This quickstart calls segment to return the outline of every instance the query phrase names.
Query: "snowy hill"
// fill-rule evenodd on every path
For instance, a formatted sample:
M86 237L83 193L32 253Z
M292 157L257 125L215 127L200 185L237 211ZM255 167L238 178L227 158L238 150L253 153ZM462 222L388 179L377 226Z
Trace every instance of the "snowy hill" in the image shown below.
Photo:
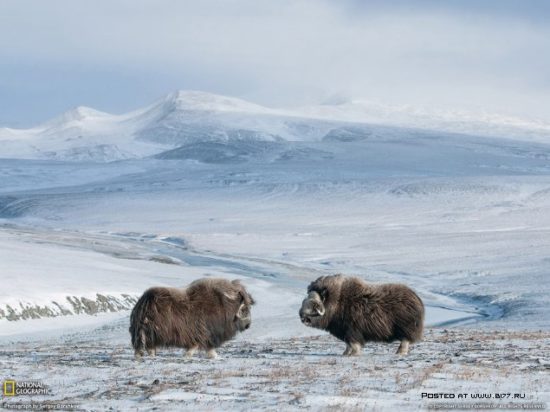
M334 122L311 119L302 119L283 112L267 108L238 99L199 92L184 92L178 91L167 96L148 107L122 115L112 115L84 107L78 107L34 128L25 130L0 129L0 158L50 159L76 161L108 161L149 156L190 144L202 142L310 140L319 140L338 125Z
M388 105L360 99L334 104L320 105L300 108L295 111L306 117L361 123L366 123L432 130L489 137L496 137L530 141L542 143L550 143L550 123L537 119L530 119L481 111L448 110L419 107L408 105Z
M405 106L395 107L378 105L365 101L360 101L287 110L272 109L239 99L195 91L176 91L149 106L123 115L113 115L82 106L73 109L45 123L30 129L0 129L0 158L45 159L76 161L98 161L103 162L156 155L160 158L187 158L185 147L190 147L194 153L229 144L233 152L248 151L252 142L277 142L353 141L376 138L391 138L395 136L416 136L418 132L410 132L412 128L519 139L542 142L550 142L550 125L544 123L484 114L475 115L458 112L429 112Z

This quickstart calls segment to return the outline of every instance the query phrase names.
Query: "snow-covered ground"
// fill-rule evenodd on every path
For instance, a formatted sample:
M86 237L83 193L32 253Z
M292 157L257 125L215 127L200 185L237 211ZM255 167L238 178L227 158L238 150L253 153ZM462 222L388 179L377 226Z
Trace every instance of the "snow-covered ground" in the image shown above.
M31 402L70 405L80 410L216 410L365 410L410 411L439 407L447 404L462 405L474 404L497 405L487 409L511 410L526 405L543 405L550 400L550 362L547 351L550 340L549 332L489 332L469 329L443 330L429 330L422 343L414 347L408 357L402 358L394 354L397 345L368 345L360 358L341 357L343 344L328 336L256 339L245 333L222 348L218 359L210 360L202 356L187 360L179 350L161 350L157 357L136 362L127 341L127 318L102 326L42 339L1 345L0 352L3 373L17 380L37 379L49 386L50 395L33 397ZM32 398L21 396L2 400L7 403L30 403ZM441 393L467 396L462 399L427 398Z
M72 151L70 161L3 159L0 164L0 365L9 378L47 380L56 387L56 399L81 403L85 409L169 408L230 409L340 407L414 410L427 403L419 397L425 391L525 392L534 401L548 401L547 351L550 325L550 145L532 139L512 140L388 126L352 125L302 117L289 126L289 113L276 113L238 100L219 101L178 93L144 111L132 113L132 129L140 117L140 128L116 136L117 127L104 123L103 139L120 138L137 152L109 163L84 161ZM182 360L179 352L163 351L158 359L134 364L129 346L128 311L141 291L152 285L184 285L203 275L242 279L258 302L253 311L253 327L221 350L222 360ZM341 359L341 344L300 323L297 312L308 283L320 275L338 272L360 276L372 282L403 282L416 289L427 305L427 336L404 361L391 355L395 348L384 345L370 345L361 359ZM63 156L29 156L61 159L72 146L72 137L57 135L39 152L62 150ZM173 127L192 124L213 138L188 140ZM202 115L191 120L197 107L210 110L213 104L217 113L205 130ZM93 137L107 115L81 110L82 119L95 117ZM150 113L162 103L177 106L160 119ZM255 128L258 133L235 138L236 122L242 122L241 132ZM51 128L81 119L75 115L50 124ZM263 133L275 124L281 127L277 136ZM149 151L133 145L136 139L154 150Z
M112 297L115 305L125 306L150 283L184 284L215 269L229 276L263 277L303 289L309 281L323 273L340 272L359 275L373 281L400 281L413 285L430 304L479 314L491 323L517 327L548 327L548 273L550 182L546 146L502 140L500 146L489 140L443 135L436 137L421 135L415 139L394 137L356 142L286 143L268 147L242 161L207 163L189 159L144 159L84 165L75 169L74 163L10 160L0 169L4 176L0 197L0 215L4 224L0 239L5 275L12 279L18 293L4 289L0 303L2 317L20 318L33 305L46 312L74 311L66 303L66 297L90 299L97 295ZM28 259L28 248L32 247L34 262ZM47 268L48 278L40 276Z

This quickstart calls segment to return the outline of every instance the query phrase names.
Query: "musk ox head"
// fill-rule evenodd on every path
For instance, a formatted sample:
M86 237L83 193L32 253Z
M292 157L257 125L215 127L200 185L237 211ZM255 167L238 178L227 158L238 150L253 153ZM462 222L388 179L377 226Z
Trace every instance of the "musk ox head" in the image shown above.
M310 292L307 297L307 298L303 300L301 310L300 308L299 315L301 320L304 325L314 327L319 327L319 322L321 318L325 315L326 310L320 295L316 292Z
M251 326L251 307L255 302L251 295L246 290L242 284L237 280L231 281L232 288L224 292L224 296L231 302L238 303L235 305L230 305L236 308L236 311L234 317L234 322L236 327L239 332L246 330Z
M302 322L307 326L323 329L327 326L337 307L342 282L345 278L341 275L332 275L330 276L324 276L317 279L308 286L308 295L302 304L299 314Z

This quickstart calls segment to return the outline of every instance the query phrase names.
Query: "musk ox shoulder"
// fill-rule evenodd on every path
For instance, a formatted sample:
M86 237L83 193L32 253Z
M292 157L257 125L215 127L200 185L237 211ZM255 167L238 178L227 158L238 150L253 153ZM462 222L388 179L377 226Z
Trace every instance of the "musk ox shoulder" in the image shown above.
M359 355L365 343L371 341L391 342L397 340L401 341L397 354L408 354L409 343L414 343L422 338L424 318L424 306L422 301L414 291L405 285L397 284L369 284L359 278L340 275L333 275L320 277L308 286L308 295L303 302L299 313L301 320L305 325L325 330L346 343L346 349L343 355Z
M238 280L229 281L224 279L207 278L194 281L185 288L153 287L144 292L133 308L130 319L130 327L131 341L137 358L143 356L145 351L154 357L157 347L177 347L186 348L188 358L197 350L206 350L209 358L217 357L215 349L234 337L237 333L248 329L251 323L251 310L254 300Z

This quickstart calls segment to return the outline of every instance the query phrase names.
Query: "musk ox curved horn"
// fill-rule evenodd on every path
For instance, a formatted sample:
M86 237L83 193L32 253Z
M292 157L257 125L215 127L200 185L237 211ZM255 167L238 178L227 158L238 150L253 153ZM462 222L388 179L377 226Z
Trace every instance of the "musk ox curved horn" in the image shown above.
M248 309L247 311L247 306L245 303L241 303L241 304L237 312L236 317L239 319L245 319L249 317L250 315Z
M226 291L228 292L223 292L223 294L228 300L235 301L240 300L241 302L243 298L242 297L239 292L235 291Z

